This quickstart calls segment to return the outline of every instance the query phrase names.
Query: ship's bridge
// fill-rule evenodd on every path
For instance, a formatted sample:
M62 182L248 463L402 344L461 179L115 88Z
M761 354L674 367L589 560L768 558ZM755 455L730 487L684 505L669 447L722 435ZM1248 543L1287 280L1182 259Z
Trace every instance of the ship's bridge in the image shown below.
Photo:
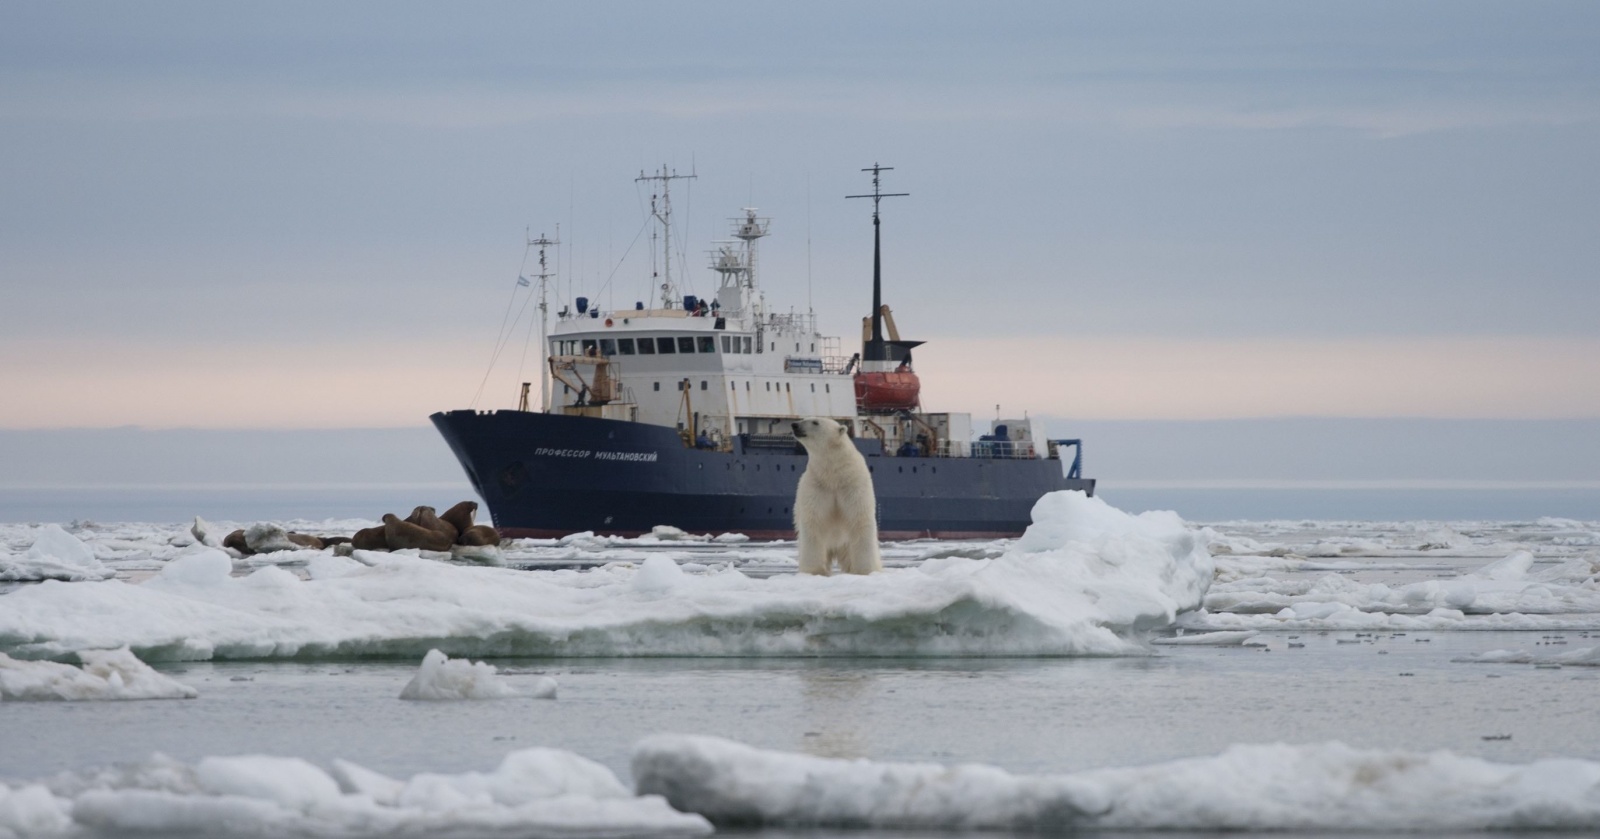
M811 315L769 314L762 318L712 315L710 305L693 309L643 309L608 311L587 308L582 316L562 318L553 331L548 348L553 379L550 410L656 424L679 429L698 444L724 448L740 433L783 433L795 418L826 415L850 423L855 416L855 395L837 339L818 334Z

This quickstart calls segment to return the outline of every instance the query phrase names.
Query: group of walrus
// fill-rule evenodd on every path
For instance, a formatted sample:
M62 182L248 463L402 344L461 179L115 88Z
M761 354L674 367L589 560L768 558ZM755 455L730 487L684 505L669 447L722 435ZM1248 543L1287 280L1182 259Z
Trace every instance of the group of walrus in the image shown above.
M382 517L383 525L357 531L352 537L324 536L283 531L273 526L271 533L257 532L262 526L232 531L222 542L222 547L234 549L245 555L276 550L308 549L319 550L349 543L351 550L368 550L385 551L409 549L449 552L454 547L482 547L500 545L500 536L492 526L473 523L478 505L475 501L461 501L440 515L431 506L417 506L405 520L388 513Z

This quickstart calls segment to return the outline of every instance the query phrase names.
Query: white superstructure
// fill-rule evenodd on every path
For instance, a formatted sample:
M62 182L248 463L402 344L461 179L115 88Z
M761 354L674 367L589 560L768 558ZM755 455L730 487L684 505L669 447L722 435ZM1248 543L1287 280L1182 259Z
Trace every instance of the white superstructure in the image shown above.
M665 300L671 307L649 308L641 300L631 309L605 311L580 298L573 309L563 309L550 333L548 353L553 382L547 411L634 421L676 428L701 445L723 449L736 434L786 434L795 417L828 416L855 427L856 398L838 338L819 334L813 312L773 312L768 307L757 277L757 241L768 234L770 221L748 207L741 218L733 219L733 241L717 245L709 266L720 275L720 287L709 301L689 295ZM665 228L670 224L670 213L654 213ZM671 277L670 265L662 265L662 274Z

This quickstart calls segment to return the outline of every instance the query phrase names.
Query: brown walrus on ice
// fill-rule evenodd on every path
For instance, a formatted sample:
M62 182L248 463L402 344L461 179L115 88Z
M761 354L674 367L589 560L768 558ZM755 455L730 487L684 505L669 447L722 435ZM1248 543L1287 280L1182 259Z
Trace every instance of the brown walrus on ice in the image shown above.
M439 519L456 527L458 533L464 533L475 524L475 514L478 507L477 501L462 501L451 507L443 513L439 515Z
M500 542L500 535L496 529L489 525L472 525L461 533L457 540L457 544L463 546L497 546Z
M351 545L353 550L370 550L383 551L388 550L384 526L380 525L375 527L367 528L357 531L351 539Z
M407 520L402 520L392 514L384 514L384 541L391 551L411 548L444 552L449 551L454 541L453 526L449 530L435 529ZM424 520L437 521L431 508L419 507L418 511L427 510L428 514Z
M430 506L417 506L413 511L405 520L405 521L442 534L447 536L452 545L459 534L459 529L452 524L439 518L436 513L434 508Z

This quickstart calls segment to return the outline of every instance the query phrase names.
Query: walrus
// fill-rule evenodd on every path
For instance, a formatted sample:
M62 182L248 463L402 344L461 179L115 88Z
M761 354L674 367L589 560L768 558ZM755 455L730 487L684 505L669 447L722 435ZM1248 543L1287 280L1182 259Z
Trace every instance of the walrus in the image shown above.
M455 533L448 531L429 528L413 522L400 519L392 514L385 514L383 518L385 542L390 550L398 550L411 548L443 552L449 551L453 543ZM436 521L430 508L419 507L418 510L428 510L428 518Z
M389 549L385 534L386 530L385 526L380 525L375 527L367 528L357 531L350 540L353 550L366 550L385 551Z
M463 501L456 504L440 515L439 519L456 527L458 534L464 534L470 528L474 526L476 510L478 506L477 502L471 501ZM460 541L460 535L456 541L461 544L467 544Z
M251 555L256 552L248 546L245 537L245 531L242 529L237 529L228 534L221 543L224 548L230 548L239 552L244 555Z
M472 525L463 531L455 543L462 546L497 546L500 541L500 536L497 530L489 525Z
M454 543L459 533L458 528L448 522L441 520L436 514L434 508L427 506L418 506L413 511L404 521L447 536L446 546L443 550L448 550L448 546Z
M340 544L346 544L352 541L351 537L335 536L320 537L324 548L333 547Z
M294 532L285 533L287 540L296 545L306 548L321 550L326 546L326 542L321 538L314 535Z

